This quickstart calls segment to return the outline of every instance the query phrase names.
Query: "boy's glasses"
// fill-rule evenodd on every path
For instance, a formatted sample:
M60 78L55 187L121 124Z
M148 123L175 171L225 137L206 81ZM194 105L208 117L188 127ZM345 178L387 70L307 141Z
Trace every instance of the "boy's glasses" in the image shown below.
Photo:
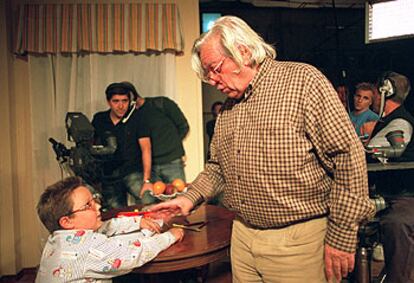
M69 216L76 213L93 209L94 207L95 209L95 204L99 204L101 203L100 199L100 195L98 194L93 194L92 197L92 199L88 201L85 205L80 208L76 210L71 211L70 213L66 214L66 216Z

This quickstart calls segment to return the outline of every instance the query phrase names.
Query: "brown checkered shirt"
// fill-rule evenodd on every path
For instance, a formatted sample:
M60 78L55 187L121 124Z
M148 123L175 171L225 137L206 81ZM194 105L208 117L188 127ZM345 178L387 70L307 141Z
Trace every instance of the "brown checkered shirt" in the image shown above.
M325 242L335 248L349 252L355 251L358 223L375 211L373 205L369 202L366 164L364 152L346 112L330 82L314 67L302 63L280 62L267 58L261 65L258 72L245 92L244 97L240 102L227 101L217 121L211 148L211 157L205 169L194 181L186 196L195 203L205 200L219 192L224 190L224 204L230 209L235 211L247 224L260 229L278 228L309 219L328 215L329 222Z

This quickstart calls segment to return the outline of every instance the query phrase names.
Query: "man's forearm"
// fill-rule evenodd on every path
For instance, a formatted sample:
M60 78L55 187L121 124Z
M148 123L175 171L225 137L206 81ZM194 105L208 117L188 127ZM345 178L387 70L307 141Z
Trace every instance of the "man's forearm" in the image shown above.
M139 142L142 154L143 177L143 180L150 180L151 176L152 157L151 154L151 143L150 138L142 138L138 140L140 141Z
M151 168L152 164L151 157L151 152L143 154L142 155L143 173L143 177L144 181L146 180L150 180L151 178Z

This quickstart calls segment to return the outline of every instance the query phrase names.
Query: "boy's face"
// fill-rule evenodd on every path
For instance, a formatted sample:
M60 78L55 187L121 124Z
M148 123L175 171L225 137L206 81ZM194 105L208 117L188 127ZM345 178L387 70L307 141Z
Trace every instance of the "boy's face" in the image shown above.
M71 198L73 203L73 207L72 212L69 216L64 216L60 219L60 223L63 229L88 229L96 231L102 224L100 212L100 204L96 202L91 193L85 186L81 186L72 191Z
M359 91L358 89L354 97L354 104L355 110L360 111L364 111L368 109L372 103L373 99L373 92L370 90L364 90L360 89Z

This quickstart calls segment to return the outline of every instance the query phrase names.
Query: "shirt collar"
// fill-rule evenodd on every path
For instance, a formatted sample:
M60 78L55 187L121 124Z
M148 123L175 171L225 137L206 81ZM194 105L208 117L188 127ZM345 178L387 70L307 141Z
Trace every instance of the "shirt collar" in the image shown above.
M270 70L271 66L274 61L271 57L266 57L263 62L259 65L259 69L247 88L246 89L244 93L244 99L248 99L250 96L254 94L254 90L260 85L264 78L266 73Z
M269 71L274 63L276 61L269 57L266 57L264 61L259 65L259 69L258 71L246 89L243 94L243 97L238 100L229 98L225 101L223 109L230 109L235 105L243 101L246 101L251 96L254 94L254 90L259 86L265 76L266 73Z

